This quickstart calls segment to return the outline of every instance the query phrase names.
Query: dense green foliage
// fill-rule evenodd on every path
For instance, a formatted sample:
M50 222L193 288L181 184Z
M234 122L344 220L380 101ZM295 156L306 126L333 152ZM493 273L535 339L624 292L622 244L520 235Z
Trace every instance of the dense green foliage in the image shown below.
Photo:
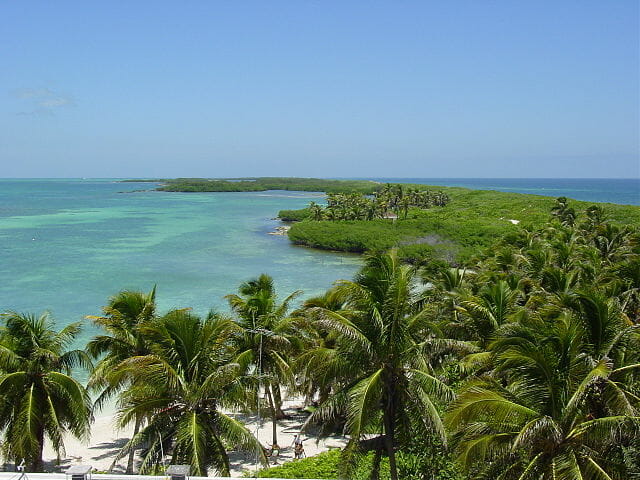
M416 447L412 449L399 451L397 456L398 476L403 480L464 480L464 476L452 461L449 454L441 449L434 448L430 445L425 446L416 441ZM370 480L375 457L371 452L359 461L352 475L349 480ZM389 462L386 457L380 460L379 473L379 480L390 480Z
M40 472L43 468L43 448L46 437L58 452L64 448L63 437L67 432L82 440L88 439L90 423L92 419L90 398L86 390L71 374L73 369L79 367L90 368L90 361L83 350L67 350L80 331L80 324L74 323L57 332L53 328L53 322L46 313L39 316L10 312L3 315L4 324L0 329L0 432L3 436L2 449L4 457L15 460L17 465L24 459L31 471Z
M377 251L398 246L402 258L415 262L421 262L435 258L462 264L504 235L520 229L510 221L518 221L520 226L539 228L546 223L550 209L554 204L554 199L540 196L456 188L443 189L452 200L442 208L420 209L409 209L405 220L402 215L396 220L366 220L312 221L312 214L300 213L306 220L295 223L287 233L292 243L330 250L356 252ZM612 220L625 224L640 224L640 207L606 204L606 209ZM575 201L573 205L578 213L585 211L592 204ZM286 218L295 219L295 213L287 211Z
M444 440L444 429L434 403L450 401L454 392L433 374L429 339L424 335L428 329L422 321L422 304L419 292L414 287L416 269L400 262L394 252L390 254L369 257L365 265L354 281L341 280L333 290L334 297L340 304L339 308L316 307L311 309L318 327L340 333L330 351L322 344L303 353L299 362L304 366L303 377L316 375L305 371L323 372L332 378L333 395L311 415L310 421L333 422L339 414L345 416L345 429L349 434L349 442L345 451L345 458L358 453L362 439L368 434L384 431L383 446L388 457L393 478L397 478L395 448L399 445L410 445L413 439L425 437L429 431L438 432Z
M476 218L462 224L437 217L429 217L422 219L357 221L307 221L293 224L288 233L290 240L294 243L318 248L359 253L370 251L381 251L398 246L400 257L420 263L426 259L437 258L462 261L477 253L479 249L489 245L497 238L518 228L508 222L492 223Z
M302 209L294 210L279 210L278 216L282 221L289 222L297 222L309 218L310 214L310 210L307 208Z
M406 452L399 452L397 459L399 475L404 480L464 480L462 474L458 471L444 452L436 450L420 450L416 449L416 453ZM260 478L325 479L336 479L340 476L342 453L337 449L333 449L314 456L261 470L254 476ZM359 460L357 467L351 475L350 480L369 480L374 456L371 452ZM387 458L381 460L380 469L380 480L389 480L389 464ZM248 478L255 474L247 474Z
M126 453L135 446L143 447L140 472L154 472L157 466L164 463L164 452L170 452L170 464L190 464L193 475L206 476L210 469L229 476L229 460L227 454L227 445L234 445L262 456L262 447L248 429L234 418L222 412L222 408L241 409L255 402L253 382L243 374L241 366L234 362L230 343L237 326L230 319L215 315L202 319L183 309L174 311L139 326L141 333L148 338L151 353L126 359L115 367L116 376L130 378L131 385L121 397L118 416L120 425L126 425L137 418L145 418L145 425L125 446L121 453Z
M272 421L272 439L271 448L279 450L277 435L277 418L283 416L281 410L282 404L281 385L287 384L292 375L288 359L298 352L299 342L294 328L288 315L291 302L303 292L297 291L292 293L279 304L272 278L263 273L258 278L252 279L239 286L238 293L225 296L232 310L236 315L237 329L231 340L234 353L234 361L240 368L241 373L249 376L253 371L257 376L257 389L266 395L269 414Z
M314 456L286 463L282 465L261 470L256 474L257 478L286 478L309 479L334 479L338 478L341 453L339 449L333 449ZM247 476L255 477L252 474Z
M427 209L436 206L441 207L446 205L450 200L449 196L441 191L435 192L422 188L407 188L400 184L386 184L371 195L365 195L358 193L328 193L327 198L327 204L324 208L314 202L310 203L306 217L315 220L369 220L400 217L406 219L410 208Z
M202 319L181 308L160 316L155 311L155 293L123 292L111 298L101 317L92 317L105 332L89 342L88 352L100 359L89 384L104 398L117 394L120 424L139 423L139 430L120 454L141 449L140 471L155 472L165 460L192 465L193 473L229 472L227 450L242 447L265 460L265 450L241 423L223 411L268 411L275 426L284 394L301 394L312 411L302 430L348 435L347 448L265 471L264 475L364 479L467 480L624 480L640 477L640 236L637 209L621 206L613 208L516 195L485 209L485 214L509 216L527 206L527 225L506 223L489 249L482 249L492 236L459 239L472 254L461 269L441 263L408 264L401 261L401 249L421 245L435 250L450 245L433 235L425 244L403 244L402 224L420 227L421 219L439 223L450 239L456 230L444 220L451 205L462 208L449 215L459 219L471 218L464 226L485 221L477 200L492 198L492 192L470 192L470 198L452 196L452 204L416 213L419 218L395 221L371 220L379 251L400 243L400 249L367 254L363 267L353 280L340 280L323 295L305 300L293 313L288 308L297 292L279 301L271 278L264 274L241 284L236 293L227 296L234 319L213 313ZM91 367L82 352L67 352L65 347L77 331L77 324L55 333L44 318L9 313L0 332L0 427L5 437L4 452L14 459L23 454L37 468L44 432L55 442L66 429L79 436L85 434L90 416L86 393L67 373L72 366ZM300 225L361 227L361 223L305 220ZM389 244L384 231L397 232Z
M155 288L147 294L134 291L122 291L110 298L108 305L103 308L103 316L87 316L107 334L98 335L88 342L86 349L90 356L95 359L100 359L93 372L88 385L90 389L98 393L94 406L99 409L108 400L119 394L126 393L127 389L133 386L131 382L132 378L120 375L116 369L120 364L132 358L151 354L151 349L146 336L142 334L141 328L147 323L153 320L156 313ZM126 472L133 473L135 449L130 450ZM139 414L134 421L134 436L138 434L142 419Z

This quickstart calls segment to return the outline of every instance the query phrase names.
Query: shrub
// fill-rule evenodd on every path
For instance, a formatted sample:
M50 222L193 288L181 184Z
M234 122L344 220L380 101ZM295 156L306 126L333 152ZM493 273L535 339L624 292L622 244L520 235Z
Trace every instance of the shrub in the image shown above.
M311 479L338 479L338 466L340 459L340 449L333 449L308 458L290 461L282 465L261 470L257 475L258 478L288 478Z
M283 210L279 211L278 216L282 221L289 222L295 222L304 220L310 217L310 212L308 208L296 210Z
M406 480L465 480L465 476L461 474L448 455L437 448L421 451L409 452L399 451L396 456L397 465L399 478ZM350 476L350 480L369 480L373 461L373 453L370 453L360 461L355 471ZM388 457L382 457L380 467L380 480L389 480L390 476Z

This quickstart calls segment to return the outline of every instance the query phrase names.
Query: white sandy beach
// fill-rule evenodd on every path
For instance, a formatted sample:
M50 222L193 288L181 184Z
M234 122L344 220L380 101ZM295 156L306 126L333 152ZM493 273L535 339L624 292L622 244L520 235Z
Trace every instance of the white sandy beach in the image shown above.
M114 414L104 414L96 417L91 429L91 439L87 444L70 437L65 439L66 454L61 457L59 465L56 460L56 454L52 449L50 444L45 444L44 458L46 470L59 472L74 464L87 464L93 466L96 471L103 472L109 470L117 452L129 440L133 427L123 430L116 430L114 426ZM271 464L280 464L293 459L293 439L304 421L305 415L300 411L301 401L286 401L283 408L288 417L278 422L278 441L282 449L278 457L271 459ZM303 434L305 454L311 456L332 448L340 448L346 444L347 438L336 436L319 439L309 433ZM272 436L271 421L264 418L259 422L257 416L233 415L242 419L245 424L264 446L270 445ZM239 476L248 471L254 471L256 467L254 456L234 451L229 454L232 466L231 475ZM124 472L126 467L126 456L114 465L113 472Z

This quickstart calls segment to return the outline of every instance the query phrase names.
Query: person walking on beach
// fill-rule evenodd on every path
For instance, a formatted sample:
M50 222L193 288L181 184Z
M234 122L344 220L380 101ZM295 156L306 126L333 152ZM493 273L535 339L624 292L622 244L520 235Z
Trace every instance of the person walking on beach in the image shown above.
M302 444L303 442L301 435L302 434L296 434L294 437L292 445L294 446L294 459L298 459L306 457L304 450L304 448Z

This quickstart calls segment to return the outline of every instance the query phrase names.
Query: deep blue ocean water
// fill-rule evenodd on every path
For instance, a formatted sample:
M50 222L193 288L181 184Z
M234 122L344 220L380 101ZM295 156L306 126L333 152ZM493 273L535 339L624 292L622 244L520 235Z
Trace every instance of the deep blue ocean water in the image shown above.
M596 202L604 202L631 205L640 205L640 178L626 179L548 179L486 178L479 179L461 178L372 178L373 180L385 182L397 182L462 187L473 189L490 190L541 195L554 197L565 196L573 199Z

